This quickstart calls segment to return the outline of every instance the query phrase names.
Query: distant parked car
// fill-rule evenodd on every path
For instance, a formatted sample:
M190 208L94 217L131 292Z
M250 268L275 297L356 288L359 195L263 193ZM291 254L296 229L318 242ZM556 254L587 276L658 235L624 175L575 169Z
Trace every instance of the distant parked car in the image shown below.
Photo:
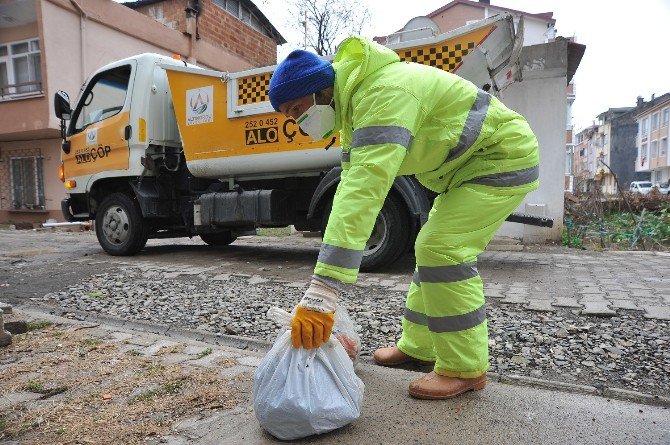
M650 193L653 188L653 184L649 181L633 181L630 185L629 191L643 194L647 194Z
M657 183L655 186L661 194L666 195L670 194L670 183L666 182L664 183Z

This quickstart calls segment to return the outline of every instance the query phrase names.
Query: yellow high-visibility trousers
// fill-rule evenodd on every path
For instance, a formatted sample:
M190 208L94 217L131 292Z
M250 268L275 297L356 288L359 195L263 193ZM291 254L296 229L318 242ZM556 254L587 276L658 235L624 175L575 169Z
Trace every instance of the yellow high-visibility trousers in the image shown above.
M407 298L404 317L402 323L402 335L396 346L403 352L423 361L436 361L434 371L438 374L451 377L474 378L484 374L488 368L488 332L483 284L477 268L477 259L505 220L521 203L526 193L516 194L501 194L499 188L484 185L467 183L437 196L427 222L420 231L415 244L416 269Z

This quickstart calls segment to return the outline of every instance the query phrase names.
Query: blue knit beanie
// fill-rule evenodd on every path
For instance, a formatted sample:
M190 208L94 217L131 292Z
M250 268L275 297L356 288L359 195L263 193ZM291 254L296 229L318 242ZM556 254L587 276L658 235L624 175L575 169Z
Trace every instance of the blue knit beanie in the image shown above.
M302 50L293 50L276 68L271 78L269 86L269 98L274 109L279 112L279 106L285 102L309 95L334 85L335 73L331 63L310 52Z

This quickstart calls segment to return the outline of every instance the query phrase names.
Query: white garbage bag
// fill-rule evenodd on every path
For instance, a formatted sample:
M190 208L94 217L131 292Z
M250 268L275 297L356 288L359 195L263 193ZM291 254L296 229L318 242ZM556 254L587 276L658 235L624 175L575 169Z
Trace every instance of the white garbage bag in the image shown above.
M360 416L360 409L364 391L364 384L355 374L352 361L342 345L332 335L328 343L314 349L293 348L291 341L291 332L289 328L277 338L272 348L263 359L255 372L253 397L255 414L262 428L279 439L290 440L328 432L346 425ZM268 312L269 317L285 326L290 326L291 314L278 308L271 308Z

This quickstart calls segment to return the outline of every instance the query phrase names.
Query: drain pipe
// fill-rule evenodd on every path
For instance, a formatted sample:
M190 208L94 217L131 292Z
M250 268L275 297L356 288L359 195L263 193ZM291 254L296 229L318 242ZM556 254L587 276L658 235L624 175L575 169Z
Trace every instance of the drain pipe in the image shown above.
M186 34L190 36L189 47L189 53L187 59L188 63L196 64L197 60L195 55L196 43L199 38L198 31L198 17L200 13L200 7L199 0L190 0L185 10L186 16Z
M71 4L76 8L80 15L80 47L81 69L81 84L85 81L87 73L86 66L86 47L85 43L86 37L86 19L88 18L86 13L78 3L73 0L70 0Z

